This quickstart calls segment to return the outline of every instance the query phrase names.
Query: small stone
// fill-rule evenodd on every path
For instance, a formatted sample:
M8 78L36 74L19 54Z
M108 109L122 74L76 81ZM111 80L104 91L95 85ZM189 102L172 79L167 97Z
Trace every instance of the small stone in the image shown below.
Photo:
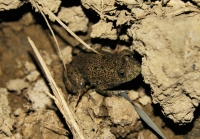
M7 83L6 84L7 89L10 91L16 91L19 95L21 91L22 90L28 87L29 84L22 79L13 79L15 80L11 80Z
M25 64L26 73L27 71L28 73L36 69L36 68L34 64L27 61Z
M22 113L22 109L21 108L17 108L14 112L15 117L16 116L18 116Z
M61 50L61 59L63 60L64 64L69 64L72 60L72 47L65 47L65 48Z
M45 93L48 92L49 92L48 86L46 85L44 80L41 79L37 81L32 89L29 89L27 92L27 99L31 101L32 103L32 108L36 111L45 110L47 106L48 107L51 107L52 105L52 101L50 97Z
M28 81L35 81L38 77L40 74L39 72L35 70L36 71L29 72L31 73L27 75L26 78Z
M140 98L139 101L141 104L145 106L146 105L149 103L151 103L151 98L148 96L144 96Z
M131 90L128 92L128 96L129 96L131 100L136 100L139 96L138 92L134 91L135 90Z

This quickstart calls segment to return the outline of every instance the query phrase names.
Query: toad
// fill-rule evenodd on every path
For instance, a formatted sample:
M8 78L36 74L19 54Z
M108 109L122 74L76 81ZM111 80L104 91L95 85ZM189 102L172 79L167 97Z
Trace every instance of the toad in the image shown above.
M99 52L102 54L97 54L92 52L90 53L82 53L75 57L71 63L66 65L66 70L64 74L64 82L67 89L69 91L73 93L81 95L82 94L87 91L87 89L92 87L99 93L105 96L108 96L117 95L123 92L127 92L129 90L111 90L111 89L120 85L124 83L128 82L132 80L140 73L141 69L139 62L135 59L134 60L133 53L130 51L125 49L120 52L116 54L111 53L102 51Z
M133 57L133 53L128 50L123 50L117 54L113 54L108 52L99 52L102 54L90 53L83 53L75 57L71 63L66 65L66 70L64 73L64 82L67 89L71 92L79 95L77 103L84 92L86 92L89 88L93 87L99 93L105 96L120 95L122 96L132 104L140 117L144 120L147 125L148 125L158 134L164 139L166 139L164 135L146 113L141 109L131 100L127 94L128 90L113 90L113 88L130 81L137 77L141 70L139 62Z

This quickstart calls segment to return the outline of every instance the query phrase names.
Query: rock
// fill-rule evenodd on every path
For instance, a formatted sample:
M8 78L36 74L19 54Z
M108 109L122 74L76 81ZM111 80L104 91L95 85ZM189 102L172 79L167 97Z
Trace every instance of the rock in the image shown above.
M36 69L35 65L34 64L27 61L25 64L25 72L28 73Z
M30 81L36 81L36 80L40 74L37 70L30 72L26 77L27 80Z
M148 96L143 96L143 97L139 99L139 101L141 104L145 106L146 105L149 103L151 103L151 98Z
M3 133L4 134L9 137L11 137L13 135L12 132L14 123L14 119L12 118L11 118L10 114L11 116L11 109L9 105L8 99L7 97L8 93L6 89L7 88L0 88L0 129Z
M124 126L129 124L134 125L139 118L138 114L137 113L131 103L129 102L125 99L121 97L117 97L113 96L114 97L109 97L105 99L106 106L108 110L108 115L109 113L110 118L114 124L120 125Z
M153 93L151 94L152 96L153 103L159 103L163 110L162 111L165 116L171 119L175 122L180 124L184 124L189 123L192 121L195 108L200 102L200 84L199 86L200 78L200 65L199 61L200 53L200 40L198 36L200 33L200 27L195 25L199 24L200 15L195 15L191 17L174 17L172 21L168 18L161 19L157 17L152 15L142 20L141 25L132 25L132 28L128 30L128 34L134 38L132 48L143 56L142 61L142 74L144 78L145 83L150 84ZM193 98L196 101L192 101Z
M6 84L7 89L10 91L16 91L19 95L21 92L21 91L29 86L29 84L22 79L13 79L15 80L11 80L7 83Z
M27 93L27 99L31 101L32 103L32 108L36 111L45 110L47 106L51 107L52 105L52 101L49 97L45 92L49 92L49 90L44 81L44 80L41 79L39 80L35 83L34 87L28 90Z
M77 31L86 32L88 31L88 24L89 20L88 19L83 11L81 6L74 6L69 8L63 8L65 7L61 8L61 9L58 15L58 18L68 24L68 27L74 32L79 32Z
M139 96L138 92L134 91L135 90L130 90L128 94L128 95L131 99L132 100L136 100Z

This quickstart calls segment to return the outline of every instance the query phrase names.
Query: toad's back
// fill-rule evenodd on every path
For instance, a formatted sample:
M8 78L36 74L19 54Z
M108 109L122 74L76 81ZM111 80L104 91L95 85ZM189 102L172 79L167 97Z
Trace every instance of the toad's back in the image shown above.
M101 54L89 53L85 54L81 54L73 59L72 65L77 67L80 72L85 80L91 84L91 85L96 86L100 89L103 90L115 87L125 82L127 82L133 79L139 74L140 70L140 64L132 57L128 55L118 54L114 54L106 52L104 52ZM131 52L127 50L128 54Z

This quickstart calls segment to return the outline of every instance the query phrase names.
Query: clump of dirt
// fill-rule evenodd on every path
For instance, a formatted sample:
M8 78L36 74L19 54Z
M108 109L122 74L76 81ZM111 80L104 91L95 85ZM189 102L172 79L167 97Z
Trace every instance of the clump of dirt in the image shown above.
M8 0L10 1L6 0L2 0L0 3L0 11L9 10L13 9L17 9L18 8L24 4L25 4L25 1L15 0Z
M82 6L75 6L77 7L63 8L61 9L58 15L58 18L67 24L68 24L68 27L74 32L79 32L77 31L83 32L87 32L88 30L88 24L89 20L88 19L84 13L81 7ZM66 14L67 13L69 14Z
M142 60L142 74L146 83L150 84L153 92L152 94L153 102L161 105L163 113L169 118L175 122L181 124L190 123L194 118L193 114L200 101L199 94L199 69L199 45L199 40L196 36L200 33L200 29L196 26L200 17L191 13L191 17L182 16L174 17L172 21L171 18L160 19L157 17L152 15L150 18L147 18L142 21L142 29L139 25L133 32L130 28L130 34L135 38L133 42L132 48L137 50L140 54L144 56ZM134 24L131 28L135 28Z
M17 136L18 134L13 135L12 133L14 121L13 117L12 119L10 115L11 113L11 109L9 105L8 97L8 93L6 89L7 88L0 88L0 97L1 101L0 105L1 121L0 119L1 123L0 130L5 134L0 134L1 139L2 138L7 136L9 137L13 136Z

